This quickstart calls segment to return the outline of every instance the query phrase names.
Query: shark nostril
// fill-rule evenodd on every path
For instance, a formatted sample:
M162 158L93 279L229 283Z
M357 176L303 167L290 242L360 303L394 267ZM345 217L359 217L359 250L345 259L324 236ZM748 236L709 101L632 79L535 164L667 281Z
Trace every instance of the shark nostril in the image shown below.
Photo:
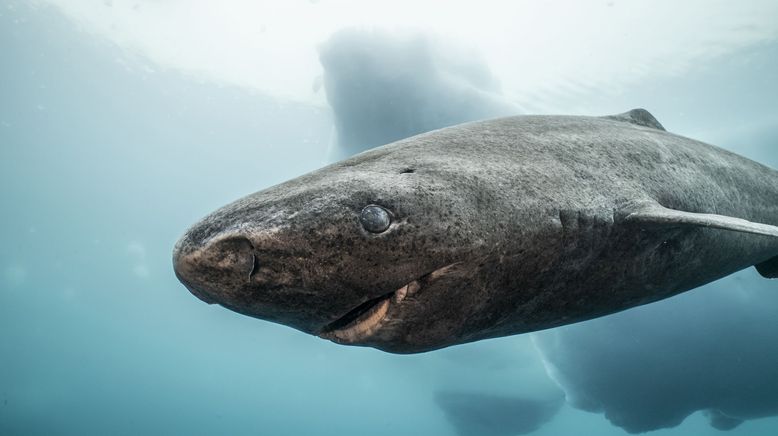
M258 262L254 253L254 248L250 241L244 237L232 237L215 242L204 249L209 253L206 256L206 263L215 270L220 270L222 275L240 277L242 282L254 274Z
M198 297L209 302L220 301L224 294L233 291L245 285L258 268L258 263L254 254L253 244L245 237L237 235L225 235L214 240L204 242L184 240L176 246L173 257L174 269L179 279Z

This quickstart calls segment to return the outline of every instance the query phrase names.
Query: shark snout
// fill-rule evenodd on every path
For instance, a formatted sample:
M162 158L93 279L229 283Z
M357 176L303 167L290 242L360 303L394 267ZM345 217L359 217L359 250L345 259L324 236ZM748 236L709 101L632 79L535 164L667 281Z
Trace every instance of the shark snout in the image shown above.
M255 264L254 250L250 241L245 237L238 235L225 235L214 238L204 243L197 243L185 235L176 245L173 255L173 262L176 275L192 294L209 304L222 303L231 295L243 288L250 280Z

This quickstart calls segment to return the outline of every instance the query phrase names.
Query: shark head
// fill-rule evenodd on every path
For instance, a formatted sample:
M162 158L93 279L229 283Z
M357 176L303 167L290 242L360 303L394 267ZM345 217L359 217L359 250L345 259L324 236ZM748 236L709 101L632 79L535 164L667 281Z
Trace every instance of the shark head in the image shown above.
M483 231L473 226L483 226L483 213L476 204L484 199L456 190L463 176L442 159L401 152L403 145L379 148L246 197L215 211L190 228L174 247L173 263L177 276L196 297L246 315L278 323L342 344L371 346L386 351L400 353L422 352L476 339L472 334L483 320L478 311L486 302L478 300L468 280L485 250L500 242L485 240Z

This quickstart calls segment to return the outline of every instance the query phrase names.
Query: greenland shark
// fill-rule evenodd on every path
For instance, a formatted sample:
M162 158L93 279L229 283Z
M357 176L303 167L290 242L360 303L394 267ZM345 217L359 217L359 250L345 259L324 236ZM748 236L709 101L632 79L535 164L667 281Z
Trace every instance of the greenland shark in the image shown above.
M368 346L395 353L418 353L467 342L546 329L598 317L667 298L754 265L765 278L778 278L778 171L719 148L668 132L648 111L637 109L623 114L603 117L569 116L518 116L463 124L422 134L377 148L243 198L217 210L190 228L177 243L172 256L176 275L196 297L246 315L287 325L341 344Z

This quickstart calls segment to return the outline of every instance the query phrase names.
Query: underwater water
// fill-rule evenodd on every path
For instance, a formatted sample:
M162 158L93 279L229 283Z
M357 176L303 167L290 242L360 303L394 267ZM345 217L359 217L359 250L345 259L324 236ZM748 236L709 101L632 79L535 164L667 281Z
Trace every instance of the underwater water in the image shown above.
M752 268L673 298L592 321L543 332L484 341L417 355L394 355L372 349L340 346L277 324L246 317L196 299L174 277L170 250L185 229L205 214L237 198L297 176L365 148L449 124L511 113L614 114L636 107L648 108L668 130L720 146L778 169L778 7L766 1L693 4L673 15L671 1L639 7L629 2L588 2L589 17L565 1L519 22L540 24L512 38L510 22L462 30L464 15L419 6L418 20L392 14L379 33L357 27L340 34L339 2L288 2L283 17L304 16L301 22L266 19L254 30L224 28L224 17L252 15L239 0L216 15L207 2L109 1L0 1L0 391L0 435L513 435L612 435L648 431L656 435L778 435L778 282L762 279ZM241 46L234 58L202 19L209 16L238 41L263 40L262 44ZM408 37L404 27L420 27L435 13L453 24L435 28L436 38ZM609 18L615 35L599 23L580 35L576 22ZM489 36L461 49L467 31ZM530 30L548 38L548 54L542 55L543 40L527 40ZM456 42L446 40L446 31L459 32ZM317 17L331 26L314 27Z

